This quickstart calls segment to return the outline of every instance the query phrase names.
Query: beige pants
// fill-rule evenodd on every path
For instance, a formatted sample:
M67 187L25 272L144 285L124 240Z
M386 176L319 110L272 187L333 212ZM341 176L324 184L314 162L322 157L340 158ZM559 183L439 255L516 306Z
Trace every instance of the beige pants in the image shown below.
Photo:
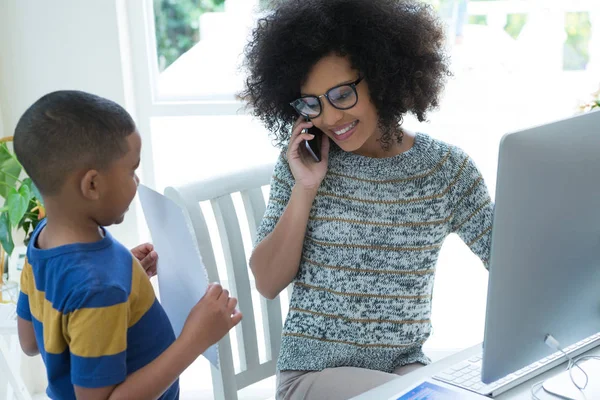
M320 371L282 371L277 374L277 400L346 400L392 380L400 375L404 375L424 365L415 363L396 368L392 374L379 371L353 367L346 367L330 368Z

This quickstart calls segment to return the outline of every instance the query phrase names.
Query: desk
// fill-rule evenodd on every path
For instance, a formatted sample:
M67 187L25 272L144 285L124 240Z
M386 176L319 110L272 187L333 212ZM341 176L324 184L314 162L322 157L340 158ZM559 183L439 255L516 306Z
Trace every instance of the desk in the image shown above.
M352 400L386 400L409 387L421 379L429 378L434 375L457 363L465 360L480 353L481 344L462 351L405 375L353 398ZM493 399L498 400L531 400L531 386L535 383L545 380L565 370L566 362L553 369L535 377ZM555 400L559 398L546 394L542 388L537 394L537 397L544 400ZM588 355L593 355L600 356L600 345L584 354Z

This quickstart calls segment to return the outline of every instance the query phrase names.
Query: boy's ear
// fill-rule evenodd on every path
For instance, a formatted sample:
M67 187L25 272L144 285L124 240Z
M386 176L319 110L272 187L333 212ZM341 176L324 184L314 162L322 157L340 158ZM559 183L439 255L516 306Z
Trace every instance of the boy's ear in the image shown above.
M100 197L100 188L101 182L100 175L97 170L88 170L85 174L81 180L80 185L80 189L82 194L86 199L91 200L98 200Z

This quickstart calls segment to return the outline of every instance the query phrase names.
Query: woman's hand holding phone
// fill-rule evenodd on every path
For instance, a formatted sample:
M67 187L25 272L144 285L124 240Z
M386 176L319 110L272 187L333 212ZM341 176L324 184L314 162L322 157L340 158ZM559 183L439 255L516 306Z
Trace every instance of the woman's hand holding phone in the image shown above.
M294 125L287 152L287 157L290 168L297 184L306 189L315 190L319 187L327 171L329 149L330 145L329 140L326 135L322 135L321 150L321 161L317 163L307 151L305 141L313 139L314 135L307 133L307 130L313 126L312 122L306 121L301 116Z

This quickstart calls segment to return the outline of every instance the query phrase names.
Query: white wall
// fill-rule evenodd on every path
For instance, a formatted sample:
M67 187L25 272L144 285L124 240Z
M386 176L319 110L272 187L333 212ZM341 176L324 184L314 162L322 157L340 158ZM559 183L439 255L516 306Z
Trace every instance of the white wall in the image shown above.
M4 124L2 114L2 109L0 106L0 137L4 137L6 135L4 131ZM2 75L0 73L0 79ZM1 84L0 86L0 91L1 89Z
M124 45L120 40L118 27L120 4L119 0L56 0L50 1L28 0L0 0L0 108L2 112L1 124L5 135L11 135L20 116L30 104L48 92L61 89L74 89L88 91L115 101L124 106L130 111L134 112L127 87L128 83L124 79L122 49ZM132 209L123 225L111 229L118 239L128 246L136 245L138 239L136 218L138 213Z

